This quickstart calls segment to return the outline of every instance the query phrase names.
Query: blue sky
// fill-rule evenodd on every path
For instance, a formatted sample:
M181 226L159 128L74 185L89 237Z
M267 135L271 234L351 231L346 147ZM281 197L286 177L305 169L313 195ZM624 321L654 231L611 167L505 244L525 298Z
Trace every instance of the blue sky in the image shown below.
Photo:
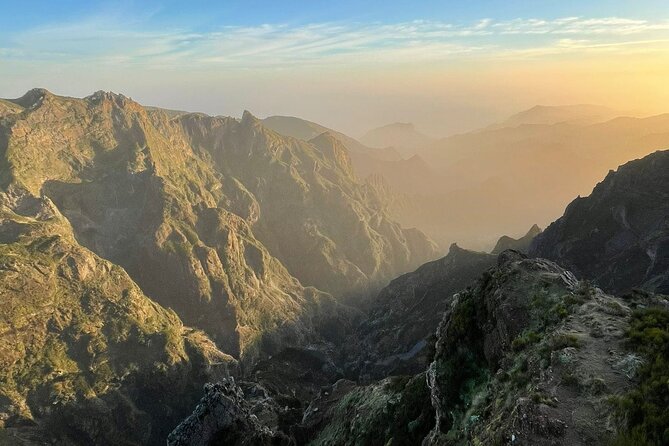
M669 93L655 91L667 74L669 47L669 7L665 1L389 1L189 1L0 1L0 97L13 97L37 85L62 94L82 96L99 89L121 91L144 103L237 116L245 107L260 115L289 114L307 117L354 133L390 121L412 121L429 132L442 134L474 127L535 103L596 102L618 107L644 108L669 101ZM639 91L638 100L630 100L631 90Z
M435 0L421 1L376 0L372 1L341 0L336 2L319 0L311 1L284 0L280 1L255 0L237 1L132 1L108 2L75 0L3 1L0 2L3 12L0 16L0 33L5 38L13 31L65 21L81 20L91 15L107 14L129 16L133 15L153 26L173 26L194 27L200 30L212 29L222 25L255 25L267 23L283 23L300 24L337 21L378 21L388 23L424 19L466 23L486 17L502 20L537 17L549 19L567 16L615 16L639 19L669 18L669 7L666 1L656 0L637 1L625 0L576 1L572 0L555 1L501 0L465 1L439 1Z

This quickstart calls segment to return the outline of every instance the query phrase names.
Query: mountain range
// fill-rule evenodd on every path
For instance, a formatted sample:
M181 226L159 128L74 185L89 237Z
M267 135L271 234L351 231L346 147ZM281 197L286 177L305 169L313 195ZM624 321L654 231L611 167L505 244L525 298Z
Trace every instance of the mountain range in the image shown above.
M83 99L60 97L38 88L13 101L3 101L0 122L0 165L3 211L0 225L5 253L2 308L5 315L3 345L14 353L5 355L2 414L18 426L29 422L48 427L55 413L47 408L61 400L73 405L82 400L109 398L126 398L123 384L153 373L133 356L148 360L167 376L175 366L188 386L201 387L210 363L238 363L243 370L288 346L339 339L359 313L344 303L363 305L358 298L379 288L385 281L437 256L434 245L418 230L404 229L389 218L375 187L358 181L352 173L348 154L337 141L325 136L310 143L282 136L266 128L248 112L241 120L193 114L174 114L146 108L124 96L100 91ZM53 432L62 441L115 443L127 433L118 425L84 426L72 432ZM155 415L158 426L143 426L142 441L132 437L126 441L141 443L162 434L172 421L140 406L123 413L141 420ZM198 379L183 378L193 360L199 363ZM184 396L172 410L177 417L190 404ZM141 350L152 343L162 365ZM185 341L203 344L185 348ZM122 345L116 359L114 343ZM28 315L43 314L40 320ZM139 391L132 398L144 398Z
M669 420L666 413L669 358L669 151L655 151L669 140L668 116L610 119L610 110L588 106L532 109L489 128L440 140L424 139L411 126L395 125L373 131L362 142L309 121L286 117L257 118L247 111L240 119L146 107L123 95L101 91L84 98L69 98L36 88L17 99L0 101L0 444L247 445L387 445L516 444L520 445L665 444ZM366 145L374 138L393 138L398 147L382 149ZM586 198L578 194L603 178Z

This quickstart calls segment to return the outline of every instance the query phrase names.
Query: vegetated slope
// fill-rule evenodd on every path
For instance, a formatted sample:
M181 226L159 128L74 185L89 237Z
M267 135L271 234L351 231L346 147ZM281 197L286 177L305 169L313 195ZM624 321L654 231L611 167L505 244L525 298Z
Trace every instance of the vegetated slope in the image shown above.
M590 196L574 200L566 209L564 215L548 227L534 242L530 254L552 259L570 268L580 276L590 278L603 288L611 292L623 292L638 287L661 293L669 293L669 151L659 151L641 159L629 162L610 172L604 180L596 186Z
M660 445L666 424L662 417L662 400L667 397L667 390L652 384L662 377L662 369L652 366L654 358L668 359L652 334L669 329L669 305L663 296L631 295L623 299L608 295L546 259L529 259L517 251L505 251L498 257L498 265L483 273L476 283L452 297L436 335L436 352L428 370L411 376L390 377L365 385L343 380L322 388L320 395L311 402L301 421L284 430L262 423L248 429L250 435L264 430L272 438L292 437L300 443L331 445L444 444L605 445L617 439L643 445L636 440L646 438ZM176 444L188 444L189 437L206 432L205 442L222 434L242 445L247 423L258 421L249 414L266 412L272 401L246 397L242 403L233 396L240 393L228 384L219 397L203 399L202 405L211 408L202 420L192 417L172 434ZM243 421L234 422L235 417L246 412ZM647 398L649 405L642 405L639 398ZM216 418L215 413L236 415Z
M190 115L179 119L195 149L210 156L224 175L234 175L253 196L258 207L258 217L253 226L254 232L270 251L304 284L312 285L337 295L358 295L376 289L399 273L404 272L436 256L436 247L417 230L406 230L389 217L383 199L371 185L359 183L353 173L348 151L338 140L328 134L322 134L308 142L282 136L266 128L247 111L240 122L230 119Z
M491 253L492 254L497 255L506 250L511 249L519 251L526 254L529 249L533 239L543 231L535 223L524 236L517 239L507 236L501 236Z
M263 125L283 135L290 136L307 141L311 140L324 133L329 134L339 141L348 149L354 173L361 179L367 180L371 177L382 176L396 195L411 194L433 188L438 184L436 175L419 156L409 152L405 160L394 147L375 148L367 147L356 140L346 135L312 122L292 117L273 116L262 120Z
M236 361L228 355L221 353L203 332L186 327L173 311L164 309L145 296L123 269L97 256L77 243L69 224L47 197L40 198L11 186L7 191L0 193L0 444L105 444L160 444L176 423L186 415L199 396L204 382L223 378L236 369Z
M300 342L314 335L315 326L325 319L336 318L343 312L330 296L311 288L303 288L253 235L250 226L257 213L256 201L237 180L220 175L206 158L200 158L189 145L180 125L159 112L148 113L138 104L120 95L99 92L85 99L57 97L45 91L34 90L17 102L29 105L23 112L5 117L0 128L4 140L3 160L8 173L2 179L35 195L48 195L71 224L78 242L103 257L125 268L148 296L165 306L173 308L186 323L205 330L224 351L236 357L251 360L263 351L271 352L285 343Z
M473 282L483 272L495 264L496 256L463 249L454 244L450 248L448 255L443 258L423 265L416 270L398 277L382 290L372 302L367 318L350 336L344 347L347 355L356 359L346 366L348 374L363 382L392 375L413 374L425 369L432 358L435 332L446 310L451 304L453 295Z
M476 444L496 444L549 445L608 444L626 428L619 420L620 413L614 399L633 388L638 382L635 378L641 358L629 348L627 332L630 326L631 307L638 303L607 295L584 282L578 282L572 274L553 263L542 259L528 259L513 250L500 254L498 268L487 272L474 287L459 294L439 328L435 359L427 372L437 421L425 444L468 442ZM638 304L651 305L653 300L643 297Z

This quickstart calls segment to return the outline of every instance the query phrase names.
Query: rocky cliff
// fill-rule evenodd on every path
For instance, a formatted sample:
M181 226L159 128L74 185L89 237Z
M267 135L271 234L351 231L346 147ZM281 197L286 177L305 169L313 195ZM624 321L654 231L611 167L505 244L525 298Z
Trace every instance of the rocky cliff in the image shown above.
M219 171L237 178L252 195L258 207L258 217L253 226L255 234L267 247L301 282L338 295L353 296L364 294L377 289L401 272L405 272L436 256L436 248L426 237L414 230L405 230L389 218L381 199L371 187L358 183L352 171L349 153L339 140L325 132L309 142L283 136L262 126L261 122L246 111L241 121L193 115L180 117L180 122L195 148L213 159Z
M332 292L359 295L434 255L434 248L424 236L402 229L385 215L371 189L358 184L352 175L346 150L333 141L317 140L310 144L281 136L266 129L247 112L241 121L190 114L170 115L157 109L146 109L123 95L100 92L83 99L58 97L44 90L33 90L20 99L10 102L0 124L2 184L49 197L71 224L78 243L125 269L148 296L165 306L172 307L187 324L204 329L223 350L238 358L254 359L263 351L271 354L284 345L305 342L316 337L337 334L317 327L334 327L351 313L326 294L300 284L315 285Z
M372 302L367 318L354 332L345 344L347 355L354 359L347 368L350 375L364 382L392 375L418 373L428 365L434 353L434 334L455 293L465 288L487 269L494 265L496 256L465 250L454 244L450 248L448 255L441 259L423 265L413 272L400 276L383 289Z
M547 260L529 259L517 251L506 251L499 256L497 266L487 271L472 285L454 296L436 333L435 354L427 371L409 378L390 378L363 386L348 386L348 391L338 394L346 385L342 381L312 403L312 411L305 414L304 424L317 427L313 444L416 444L435 445L468 444L569 445L602 444L662 444L668 420L663 411L669 392L659 384L666 375L665 365L669 359L664 336L669 332L669 303L665 297L645 294L628 295L622 298L609 295L583 281L578 281L572 273Z
M12 187L0 194L0 433L0 444L42 444L53 441L58 444L160 444L176 422L185 416L199 397L202 385L208 381L221 379L237 369L236 360L222 352L200 331L186 327L173 311L164 309L144 295L123 269L97 256L77 243L70 225L50 199L34 196L23 190Z
M596 186L590 196L576 199L567 207L563 216L551 225L535 239L530 250L531 255L552 259L574 271L578 276L590 279L609 292L624 292L637 287L661 293L669 293L669 151L659 151L640 159L625 164L616 171L611 171L603 181Z

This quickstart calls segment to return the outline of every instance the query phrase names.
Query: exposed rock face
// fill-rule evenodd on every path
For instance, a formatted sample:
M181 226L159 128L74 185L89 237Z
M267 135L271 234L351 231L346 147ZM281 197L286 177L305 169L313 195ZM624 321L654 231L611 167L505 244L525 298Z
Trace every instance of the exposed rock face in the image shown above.
M238 179L258 202L259 216L253 227L258 238L301 282L338 295L360 295L376 289L399 273L407 271L436 255L436 248L426 237L414 230L405 230L389 218L374 188L366 187L358 183L352 173L348 153L340 142L328 134L323 134L309 142L284 137L266 128L247 111L240 122L227 118L213 118L200 115L186 115L179 119L195 150L212 158L220 172Z
M574 271L578 276L591 279L604 289L616 293L622 292L638 287L661 293L669 293L669 151L659 151L639 160L632 161L611 172L602 182L597 185L589 197L576 199L567 208L563 216L547 228L534 242L530 250L531 255L552 259Z
M47 197L39 198L11 186L7 192L0 193L0 431L4 427L3 437L11 444L55 442L59 444L161 444L172 427L189 412L205 382L220 379L236 369L236 360L220 351L202 332L185 327L173 311L164 309L145 296L123 269L97 256L77 243L68 222Z
M523 237L517 239L507 236L501 236L491 253L492 255L497 255L506 250L512 249L527 254L533 239L543 231L535 223Z
M84 99L61 98L42 90L34 90L12 103L23 111L5 115L0 124L0 149L3 186L13 185L49 197L71 224L77 241L97 254L123 267L150 298L174 309L186 323L205 330L223 350L247 362L283 347L334 334L329 329L316 333L317 327L346 327L349 311L336 303L332 297L313 288L306 288L284 267L284 263L304 283L341 293L361 293L434 255L433 245L417 231L404 230L387 218L373 189L358 184L351 173L346 151L334 142L322 141L321 147L281 136L263 128L248 112L242 121L181 113L172 118L158 110L148 110L122 95L100 92Z
M459 294L439 327L435 358L428 371L428 383L431 388L437 423L424 444L446 444L450 441L478 444L554 445L607 444L616 435L617 427L609 398L634 386L633 376L621 373L621 369L630 358L625 346L630 310L628 302L605 294L576 280L573 274L546 260L526 258L518 252L506 251L499 257L499 267L485 273L475 286Z
M197 406L193 414L183 421L169 436L167 440L168 446L200 446L215 445L248 446L276 445L289 444L288 438L282 434L274 432L260 422L257 416L251 413L250 404L245 400L243 390L231 378L215 384L206 384L205 389L205 395Z
M434 340L433 336L443 316L444 311L450 306L453 294L469 285L483 272L495 264L496 257L488 254L464 250L453 243L446 257L423 265L415 271L399 277L382 290L372 303L368 318L351 336L346 348L351 356L357 356L356 362L349 364L350 371L356 378L365 381L398 374L414 374L424 370L432 359Z

